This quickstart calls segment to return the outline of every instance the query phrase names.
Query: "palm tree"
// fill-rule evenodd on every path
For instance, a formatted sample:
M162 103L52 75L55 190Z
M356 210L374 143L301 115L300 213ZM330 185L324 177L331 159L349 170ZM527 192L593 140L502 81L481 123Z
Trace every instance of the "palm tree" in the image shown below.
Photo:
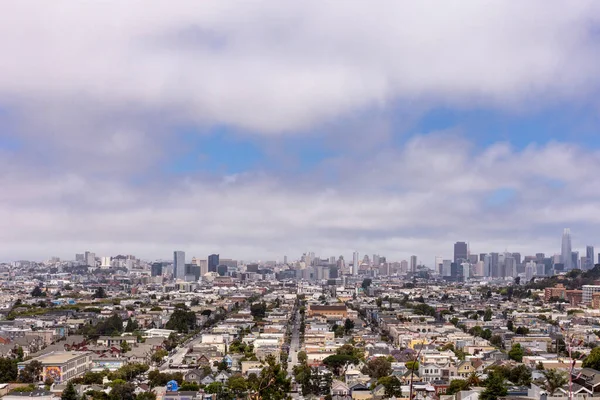
M548 393L549 395L553 395L556 390L567 384L568 380L564 371L560 371L556 369L552 369L548 370L545 370L542 372L545 378L544 388Z
M481 382L481 377L479 373L475 372L471 372L467 379L466 380L469 386L479 386Z

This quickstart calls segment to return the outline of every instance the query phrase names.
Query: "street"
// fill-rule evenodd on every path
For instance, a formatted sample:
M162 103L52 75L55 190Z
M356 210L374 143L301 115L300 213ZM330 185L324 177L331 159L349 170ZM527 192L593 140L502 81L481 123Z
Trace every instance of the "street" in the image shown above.
M301 317L299 310L296 311L296 316L294 325L292 329L292 335L290 343L289 356L290 361L288 361L288 374L292 376L293 367L298 365L298 352L300 349L300 340L299 329L300 325Z

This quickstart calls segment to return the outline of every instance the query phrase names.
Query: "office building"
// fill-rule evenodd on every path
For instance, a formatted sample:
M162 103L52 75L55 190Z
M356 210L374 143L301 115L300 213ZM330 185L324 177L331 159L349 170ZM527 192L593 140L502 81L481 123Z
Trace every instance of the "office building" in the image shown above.
M86 265L93 267L97 266L96 265L95 253L90 252L86 251L85 254L85 259Z
M484 262L483 269L483 276L486 277L491 277L492 275L492 256L489 254L485 254L483 264Z
M564 266L564 270L568 271L574 268L573 264L571 242L571 236L569 228L565 228L563 232L562 238L561 253L561 262Z
M410 270L412 274L416 273L417 265L417 257L416 255L412 255L410 259Z
M111 265L112 258L110 257L101 257L101 268L107 269L105 268L110 268L112 264Z
M517 275L517 263L515 258L511 255L507 255L504 261L504 265L505 277L516 277Z
M537 273L537 264L533 261L529 261L525 266L525 278L527 282L531 281L531 280Z
M442 276L445 277L450 277L452 274L452 260L443 260L442 265Z
M208 272L217 272L217 268L220 263L219 260L219 254L213 254L208 256Z
M85 259L85 255L83 254L76 254L75 257L75 261L78 262L82 262L82 263L86 261Z
M468 260L468 246L466 242L456 242L454 245L454 262L460 262Z
M353 266L352 273L355 277L356 276L358 275L359 267L359 254L356 250L353 254Z
M590 245L589 245L587 246L586 247L586 252L587 264L585 270L589 270L593 268L595 264L594 255L594 246Z
M177 279L184 280L185 278L185 252L183 251L174 251L173 273L173 277L176 281Z
M498 253L490 253L491 257L491 268L490 266L491 273L490 277L499 277L500 275L499 264L500 254Z
M153 263L151 267L151 276L155 277L160 276L162 276L163 272L163 264L159 262L155 262L157 263Z
M522 262L522 257L520 253L518 252L514 252L513 254L512 252L512 257L515 259L516 265L520 265Z
M288 257L286 256L284 256L283 261L284 264L288 264Z

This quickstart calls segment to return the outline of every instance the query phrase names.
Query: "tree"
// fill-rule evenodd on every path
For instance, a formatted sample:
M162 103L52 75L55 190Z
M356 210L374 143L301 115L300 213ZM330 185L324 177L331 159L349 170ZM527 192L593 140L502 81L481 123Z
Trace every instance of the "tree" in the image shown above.
M374 379L378 379L389 375L392 373L391 362L387 358L383 357L377 357L367 362L367 363L361 372L368 375Z
M114 384L109 394L109 400L136 400L135 390L135 386L131 383L118 383Z
M585 368L600 369L600 347L597 347L593 349L592 350L588 356L583 360L583 365L581 365Z
M18 373L17 360L3 357L0 357L0 383L8 383L13 382L17 380Z
M514 343L508 353L509 358L518 362L522 362L523 357L524 353L522 348L520 344L516 343L515 345Z
M499 335L495 335L490 338L490 343L495 346L498 347L502 347L503 343L502 337Z
M98 287L93 296L92 297L96 299L101 299L106 298L108 297L103 287Z
M73 383L69 382L66 387L63 391L61 395L61 400L77 400L80 398L79 397Z
M548 393L551 397L556 391L556 390L564 386L568 381L565 371L560 371L556 369L551 369L549 370L545 370L541 373L544 375L545 380L544 384L544 388Z
M508 320L507 323L507 327L509 331L514 331L514 325L512 320Z
M525 327L518 327L515 332L516 334L521 335L527 335L529 332L529 328Z
M378 297L376 300L376 304L378 308L381 308L382 306L382 301L381 297Z
M488 307L485 311L483 320L486 321L491 321L492 317L492 310L489 308Z
M178 391L198 391L199 389L199 387L198 383L194 382L183 382L179 388Z
M481 400L496 400L500 397L506 396L507 392L507 388L504 384L504 378L498 372L492 371L488 376L485 382L485 390L481 394L479 398Z
M344 330L347 335L353 328L354 330L355 325L353 321L351 319L347 318L345 321L344 326Z
M465 380L461 379L455 379L449 382L451 383L446 391L447 396L448 395L453 395L459 392L464 390L468 390L470 387L469 383Z
M384 385L385 392L385 396L390 397L394 396L397 397L402 397L401 383L396 376L387 376L379 379L378 384Z
M35 360L31 360L25 367L21 372L19 376L19 381L26 383L33 383L37 382L42 371L43 366L40 361Z
M45 295L45 294L40 287L41 286L36 286L31 293L31 296L34 297L44 297Z
M18 362L22 362L24 358L24 352L22 347L21 346L17 346L17 347L14 351L15 356Z
M299 363L302 364L306 363L307 361L307 353L303 351L299 351L297 355Z
M136 398L136 400L156 400L156 394L153 392L149 391L147 392L143 392L138 394Z
M166 325L167 329L175 330L180 333L187 333L196 329L197 323L196 315L193 311L189 311L184 307L176 307L174 311L171 315L169 320Z
M369 286L371 285L372 281L373 280L369 278L365 278L360 286L366 291Z
M228 379L227 384L228 390L237 396L235 397L243 397L247 390L248 386L246 380L243 376L239 375L233 375Z
M360 360L356 357L352 355L344 355L336 354L327 357L323 360L323 364L329 368L336 376L342 375L342 371L346 372L345 370L349 364L357 365Z
M287 375L286 370L282 368L281 364L277 363L273 356L268 356L266 359L267 364L262 370L259 376L254 379L248 379L250 386L248 399L253 400L260 400L264 399L275 400L282 400L290 398L287 393L291 390L291 382Z
M151 356L151 360L154 362L158 363L162 361L164 357L165 357L169 354L168 353L165 349L159 349Z
M125 353L131 350L131 347L128 342L124 340L124 341L121 342L120 348L122 353Z
M266 313L267 307L265 302L259 302L261 303L256 303L252 304L250 308L251 314L254 318L255 320L259 320L263 319L266 315Z
M407 361L405 364L405 365L409 371L418 371L419 367L419 362L417 361Z

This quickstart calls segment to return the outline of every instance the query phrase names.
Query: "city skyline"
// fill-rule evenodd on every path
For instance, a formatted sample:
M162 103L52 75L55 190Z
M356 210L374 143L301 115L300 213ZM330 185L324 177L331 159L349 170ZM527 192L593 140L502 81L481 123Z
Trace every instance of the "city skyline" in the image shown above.
M469 241L473 249L556 252L556 233L569 226L581 255L594 240L600 217L600 141L597 134L600 78L596 72L600 59L597 44L600 4L586 1L576 8L545 2L483 4L469 1L460 7L445 3L436 4L435 13L421 3L385 2L344 7L325 1L274 7L272 3L236 4L182 1L175 7L163 4L141 9L135 4L36 4L36 19L28 6L18 2L2 2L0 46L8 56L0 80L0 260L64 256L88 247L98 254L136 253L148 258L169 258L173 249L200 254L221 253L244 259L271 259L312 249L327 254L380 253L399 260L416 254L423 262L451 252L450 246L459 239Z

